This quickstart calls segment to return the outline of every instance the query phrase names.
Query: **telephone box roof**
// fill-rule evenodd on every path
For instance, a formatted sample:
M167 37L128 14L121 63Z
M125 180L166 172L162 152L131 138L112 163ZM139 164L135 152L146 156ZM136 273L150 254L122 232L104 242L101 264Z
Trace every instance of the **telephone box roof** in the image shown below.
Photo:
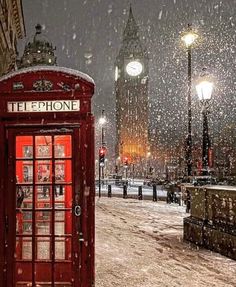
M32 72L42 71L46 71L59 72L70 75L71 76L77 77L90 83L93 85L95 85L95 83L93 79L91 77L84 73L77 70L72 69L64 67L54 66L47 66L43 65L45 66L36 66L20 69L13 72L9 73L4 76L0 78L0 82L2 82L9 79L14 77L18 75L24 74Z

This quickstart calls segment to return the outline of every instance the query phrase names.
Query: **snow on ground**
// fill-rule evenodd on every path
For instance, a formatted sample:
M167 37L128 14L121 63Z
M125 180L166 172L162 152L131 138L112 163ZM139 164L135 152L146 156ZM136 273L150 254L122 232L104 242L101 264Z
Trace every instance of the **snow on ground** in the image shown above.
M173 287L178 286L185 287L193 287L212 286L219 287L236 286L236 262L228 258L207 250L198 248L194 245L183 242L183 218L186 217L185 207L173 204L169 205L164 202L139 201L134 199L126 199L101 197L100 199L96 198L96 287L168 287Z

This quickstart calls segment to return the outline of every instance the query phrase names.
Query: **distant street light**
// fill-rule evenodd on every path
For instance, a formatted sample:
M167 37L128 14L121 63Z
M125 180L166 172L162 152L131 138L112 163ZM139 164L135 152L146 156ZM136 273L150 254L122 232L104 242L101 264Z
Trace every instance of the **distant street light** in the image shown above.
M104 126L106 122L105 111L103 108L101 115L101 117L99 119L99 124L101 127L101 147L103 147L105 145L104 140Z
M210 80L208 74L207 76L206 72L204 68L204 73L201 77L201 78L199 82L196 86L197 93L201 104L202 106L203 126L203 132L202 153L202 175L208 175L209 163L209 156L210 142L208 130L208 124L207 115L209 111L208 110L212 94L213 88L213 84Z
M104 174L105 156L106 150L105 146L104 137L104 126L106 122L105 114L105 110L102 110L101 117L99 119L99 124L101 127L101 144L99 150L99 197L101 197L101 176L103 180L104 178Z
M188 132L186 144L186 153L187 171L187 175L190 176L192 175L192 133L191 128L192 124L191 105L191 80L192 82L191 76L192 72L191 71L192 67L191 66L191 53L192 47L195 41L198 37L198 35L194 32L193 31L190 24L188 24L188 28L186 32L184 32L181 38L185 44L187 48L188 58L188 109Z

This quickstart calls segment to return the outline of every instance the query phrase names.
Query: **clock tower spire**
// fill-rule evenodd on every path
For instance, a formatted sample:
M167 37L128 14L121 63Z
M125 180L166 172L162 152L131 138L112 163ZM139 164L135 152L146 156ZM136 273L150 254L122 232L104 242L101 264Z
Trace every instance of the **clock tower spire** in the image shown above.
M142 162L146 157L149 150L148 137L148 58L147 53L141 42L139 34L139 29L133 14L132 8L130 5L129 15L123 34L122 44L118 55L115 62L115 83L116 105L116 127L117 131L116 152L116 156L123 162L124 158L128 158L128 161L136 166L136 174L138 171L138 165L142 166Z

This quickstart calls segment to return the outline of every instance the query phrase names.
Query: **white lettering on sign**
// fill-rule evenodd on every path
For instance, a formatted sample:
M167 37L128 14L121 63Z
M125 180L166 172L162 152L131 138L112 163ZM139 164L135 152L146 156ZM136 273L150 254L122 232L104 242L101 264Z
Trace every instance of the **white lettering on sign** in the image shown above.
M24 101L8 102L7 105L7 110L10 114L15 112L19 113L30 112L66 112L79 111L80 109L80 101L78 100L59 100L55 101Z

